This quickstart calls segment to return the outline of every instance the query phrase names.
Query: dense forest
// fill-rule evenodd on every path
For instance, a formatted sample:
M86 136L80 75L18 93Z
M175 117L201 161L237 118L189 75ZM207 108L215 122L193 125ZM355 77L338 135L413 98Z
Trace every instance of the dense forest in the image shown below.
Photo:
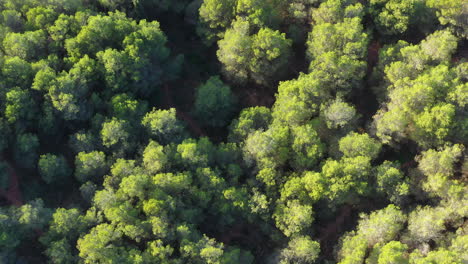
M432 264L463 264L468 262L468 46L468 1L458 0L0 0L0 263L102 263L247 264L251 263Z

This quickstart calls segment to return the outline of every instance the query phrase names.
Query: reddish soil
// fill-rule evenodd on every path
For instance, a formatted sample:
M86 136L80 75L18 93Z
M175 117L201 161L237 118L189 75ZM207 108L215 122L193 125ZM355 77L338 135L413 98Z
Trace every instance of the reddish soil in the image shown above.
M244 232L246 231L242 230L245 228L244 225L240 224L236 224L226 232L223 232L223 233L219 239L219 241L227 245L231 244L232 242L236 240L245 238L246 234Z
M333 252L333 248L336 243L339 239L342 234L346 229L346 226L349 225L349 221L352 220L351 214L352 214L352 205L344 205L339 211L337 216L334 221L329 223L325 227L319 228L318 233L318 240L320 241L322 254L326 256L331 256Z
M0 189L0 196L2 196L7 200L13 205L18 207L22 205L23 205L23 203L21 191L19 187L19 178L16 172L13 167L9 164L9 168L8 168L10 176L9 183L10 181L10 185L8 189L9 190L6 190Z
M233 226L227 229L218 236L214 236L216 240L222 243L227 246L235 245L239 245L242 247L255 251L255 255L262 256L266 255L271 250L272 246L268 241L269 240L260 230L258 226L247 223L238 223Z
M460 43L456 52L452 57L452 63L457 63L461 61L466 61L468 58L468 40L464 40L461 44Z
M177 109L177 114L178 118L183 120L187 123L190 130L193 134L199 137L204 137L207 135L206 134L203 130L193 118L188 114L182 111L178 110ZM169 87L167 84L163 86L164 98L164 104L169 108L171 107L176 108L171 96Z
M270 107L274 104L275 98L271 91L267 91L269 90L265 88L261 89L244 90L238 93L238 95L241 100L241 102L242 106L246 107L263 106Z
M401 169L406 171L407 170L410 168L413 168L417 166L417 162L415 160L411 160L401 165L400 168Z
M367 73L368 75L372 73L373 68L377 65L379 58L379 51L381 47L380 43L376 40L371 43L368 48L367 67Z
M178 117L183 120L187 123L192 133L199 137L204 137L208 136L206 134L198 124L191 116L184 112L180 111L178 111L177 114Z

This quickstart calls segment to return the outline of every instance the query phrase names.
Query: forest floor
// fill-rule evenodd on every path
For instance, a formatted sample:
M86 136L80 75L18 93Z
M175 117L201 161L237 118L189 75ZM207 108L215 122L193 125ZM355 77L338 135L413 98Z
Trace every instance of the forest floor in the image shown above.
M185 121L189 128L189 129L193 134L194 135L198 137L202 137L206 136L206 134L200 125L187 113L183 111L177 110L177 117ZM163 86L164 101L164 105L168 108L176 108L176 106L173 101L169 86L167 84Z
M190 114L195 100L196 88L207 80L210 76L221 75L221 66L217 60L216 55L217 44L207 48L195 33L194 27L185 23L174 23L182 18L175 17L162 17L158 19L164 32L168 32L169 47L176 54L184 54L184 64L181 77L167 85L163 86L160 101L164 108L176 108L178 117L185 121L191 133L195 136L209 136L214 143L224 141L228 133L228 129L216 129L204 127ZM256 256L262 256L268 259L272 248L279 247L256 226L245 222L236 224L225 229L221 236L216 237L218 233L205 230L226 245L240 245L244 248L254 250ZM321 219L322 224L317 231L317 237L323 251L323 256L328 259L333 259L333 253L334 247L343 233L350 230L357 222L359 212L364 208L355 208L350 205L345 205L327 219ZM252 83L240 85L231 82L223 78L225 82L231 86L234 94L237 98L239 112L242 108L260 106L272 107L275 101L275 96L277 92L278 82L267 86L263 86ZM373 41L368 48L367 74L363 89L353 100L358 110L362 115L362 126L371 120L378 108L378 104L374 94L371 90L370 76L375 66L378 62L378 55L381 44L377 41ZM294 45L293 68L284 79L296 79L300 72L308 73L308 63L305 54L305 46Z
M354 222L353 209L351 205L344 205L339 211L335 217L335 219L327 223L327 225L318 229L318 241L320 242L321 246L322 255L327 256L329 259L333 253L334 247L344 231L348 228L352 227Z
M8 165L9 179L9 186L7 190L1 189L0 190L0 195L4 198L12 205L19 207L24 204L23 203L22 194L19 186L20 182L19 177L15 169L10 163L11 162L6 161ZM2 160L2 157L0 157L0 160Z

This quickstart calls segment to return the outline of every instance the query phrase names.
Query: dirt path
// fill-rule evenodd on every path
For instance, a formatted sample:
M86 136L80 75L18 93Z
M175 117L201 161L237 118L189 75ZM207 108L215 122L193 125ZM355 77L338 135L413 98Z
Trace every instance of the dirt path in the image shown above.
M365 77L363 81L363 85L362 89L357 89L355 94L353 94L351 101L355 105L356 109L362 116L360 119L360 126L365 127L372 121L373 117L379 108L380 106L377 100L376 96L371 88L373 86L371 77L375 66L378 64L379 58L379 52L381 45L378 41L374 41L368 45L367 68Z
M340 209L339 213L336 217L333 222L331 222L324 227L318 229L318 240L320 241L321 247L322 255L327 256L331 256L333 253L333 248L337 243L340 237L351 219L352 209L352 205L345 205Z
M217 230L211 230L215 233L212 234L215 239L223 244L228 247L231 246L237 246L241 248L245 248L250 250L254 254L262 259L270 255L272 248L276 248L276 245L270 241L267 235L261 231L260 227L254 224L245 222L235 223L232 227L228 227L222 232L217 235Z
M8 166L8 170L10 175L9 181L10 185L7 191L0 189L0 195L4 197L6 199L13 205L18 207L23 205L23 203L21 191L19 187L19 178L16 172L12 166L7 162Z
M373 70L373 69L377 64L379 60L379 52L381 48L381 44L376 40L369 44L368 48L367 67L367 75L368 75L372 74Z
M177 114L178 118L183 120L187 123L190 130L193 134L199 137L203 137L207 136L205 132L203 130L193 118L188 114L184 112L177 109L172 99L172 98L169 87L166 83L163 87L164 97L164 104L169 108L176 108L177 110Z

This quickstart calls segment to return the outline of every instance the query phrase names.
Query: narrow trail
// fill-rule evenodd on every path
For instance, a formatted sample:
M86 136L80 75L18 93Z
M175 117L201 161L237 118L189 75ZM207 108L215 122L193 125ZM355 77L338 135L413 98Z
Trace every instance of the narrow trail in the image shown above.
M363 81L363 88L358 90L351 100L355 106L357 111L362 115L361 122L361 126L366 127L368 123L372 121L373 117L379 108L379 104L375 95L371 87L374 85L371 78L374 68L378 64L379 58L379 52L381 45L378 41L374 41L369 43L368 50L366 75Z
M336 217L333 222L331 222L324 227L318 229L318 239L320 242L323 255L327 256L331 256L333 252L334 247L349 223L350 218L351 220L352 209L352 205L345 205L340 209L339 213Z
M178 118L179 118L183 120L187 123L189 128L192 133L199 137L206 137L207 135L194 119L188 114L182 111L178 110L176 111ZM164 97L164 102L167 107L172 108L170 107L176 108L171 96L169 87L166 83L163 87Z
M263 240L262 235L259 231L258 227L254 226L250 224L242 223L238 223L233 226L225 231L221 235L217 240L227 245L237 244L240 240L244 243L249 243L253 245L257 244L257 241Z
M16 172L12 166L7 162L8 166L9 175L10 175L9 181L10 185L8 189L9 190L6 190L0 189L0 195L4 197L6 199L13 205L19 207L23 205L23 203L21 191L19 187L19 178Z
M382 47L379 41L378 40L374 40L376 41L371 42L368 47L367 66L367 75L368 75L372 74L373 70L373 69L377 64L379 60L379 52Z
M234 224L233 226L227 228L220 234L216 234L216 230L211 230L213 231L212 236L218 241L222 243L227 247L232 246L239 246L243 248L248 248L258 256L262 256L264 257L268 255L271 248L275 247L272 243L268 242L268 237L262 232L260 227L251 223L242 222ZM259 243L260 240L264 243Z

